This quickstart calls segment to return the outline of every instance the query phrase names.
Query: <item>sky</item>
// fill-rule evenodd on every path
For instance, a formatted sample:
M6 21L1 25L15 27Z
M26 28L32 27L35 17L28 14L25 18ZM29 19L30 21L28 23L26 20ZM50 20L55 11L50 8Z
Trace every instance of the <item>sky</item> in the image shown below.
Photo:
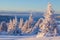
M52 4L53 8L55 11L60 12L60 0L0 0L0 12L1 10L8 11L42 11L46 10L48 3L49 2Z

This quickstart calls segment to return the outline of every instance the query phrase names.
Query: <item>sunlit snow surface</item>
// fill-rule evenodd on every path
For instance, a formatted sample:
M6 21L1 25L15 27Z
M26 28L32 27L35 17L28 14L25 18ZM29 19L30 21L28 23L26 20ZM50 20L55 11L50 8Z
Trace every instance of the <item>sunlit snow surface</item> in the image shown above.
M56 37L58 36L54 37L45 37L37 38L34 36L24 36L26 37L22 36L0 36L1 37L0 40L60 40L60 36Z

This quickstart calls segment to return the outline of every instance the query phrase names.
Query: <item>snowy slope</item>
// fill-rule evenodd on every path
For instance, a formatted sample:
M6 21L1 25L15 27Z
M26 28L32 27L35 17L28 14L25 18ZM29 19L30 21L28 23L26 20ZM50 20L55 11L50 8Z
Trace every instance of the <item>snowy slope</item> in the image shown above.
M3 38L0 38L0 40L60 40L60 39L59 35L58 37L47 37L37 38L33 36L34 37L27 37L15 36L6 36L5 38L1 37Z

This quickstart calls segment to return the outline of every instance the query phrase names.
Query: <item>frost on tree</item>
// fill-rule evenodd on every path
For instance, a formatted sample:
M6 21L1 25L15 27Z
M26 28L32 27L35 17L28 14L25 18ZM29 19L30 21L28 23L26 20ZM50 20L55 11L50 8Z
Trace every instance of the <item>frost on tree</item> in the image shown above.
M53 11L51 3L48 3L48 7L47 8L45 16L44 14L44 18L43 22L39 25L41 31L42 32L38 33L37 37L42 37L46 35L49 36L54 36L54 31L56 36L56 32L53 30L56 29L56 23L53 15L54 13L54 9Z
M30 33L32 29L31 26L31 25L33 21L32 14L31 14L28 21L27 19L26 21L22 27L21 30L23 34L26 33Z
M31 32L34 34L37 34L40 30L39 29L39 25L42 21L41 17L35 24L34 27L33 27Z
M20 18L19 26L20 30L23 26L23 22L24 24L23 19L24 18Z
M17 19L16 16L14 20L13 18L13 22L11 19L8 26L8 34L14 34L12 33L16 32L16 28L18 28L17 25Z
M8 31L9 33L12 29L13 31L13 24L11 19L8 25Z

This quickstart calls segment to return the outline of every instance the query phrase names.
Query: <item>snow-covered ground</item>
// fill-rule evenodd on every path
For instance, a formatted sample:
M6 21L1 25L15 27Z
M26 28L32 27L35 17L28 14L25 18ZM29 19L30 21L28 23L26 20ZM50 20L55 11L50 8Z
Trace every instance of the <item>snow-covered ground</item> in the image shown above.
M0 36L1 37L0 40L60 40L60 36L52 37L45 37L37 38L34 36L30 37L26 36L28 37L24 36L26 37L16 36L4 36L2 37Z

